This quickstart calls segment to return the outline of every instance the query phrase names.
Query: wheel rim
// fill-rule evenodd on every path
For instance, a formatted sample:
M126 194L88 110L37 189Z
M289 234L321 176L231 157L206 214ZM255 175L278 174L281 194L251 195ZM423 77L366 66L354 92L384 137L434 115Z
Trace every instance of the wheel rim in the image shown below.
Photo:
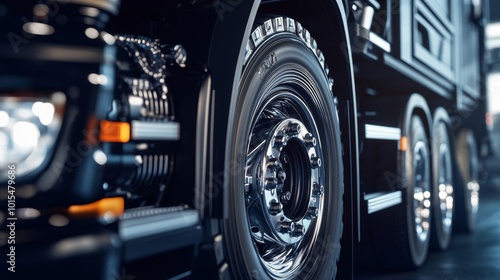
M278 278L286 278L300 268L302 261L310 252L319 232L324 201L324 168L321 163L322 151L317 125L308 106L301 99L299 90L290 88L286 89L281 88L277 90L254 118L246 154L245 183L245 199L250 232L261 262L269 273Z
M413 192L415 213L414 224L417 238L423 244L428 238L430 226L430 218L431 196L429 180L430 171L429 164L428 149L426 143L423 141L419 141L415 143L414 152L413 165L415 170L414 174L414 194Z
M470 177L467 183L467 194L469 210L471 215L474 219L478 211L479 205L479 194L480 186L477 179L478 175L478 161L477 152L475 147L475 141L472 141L474 144L469 144L470 161L469 170ZM473 136L470 137L473 138Z
M449 155L450 152L447 143L442 143L439 147L438 186L438 194L439 202L438 209L440 212L440 222L443 231L447 236L451 231L453 216L453 210L454 204L452 179L451 170L451 159Z

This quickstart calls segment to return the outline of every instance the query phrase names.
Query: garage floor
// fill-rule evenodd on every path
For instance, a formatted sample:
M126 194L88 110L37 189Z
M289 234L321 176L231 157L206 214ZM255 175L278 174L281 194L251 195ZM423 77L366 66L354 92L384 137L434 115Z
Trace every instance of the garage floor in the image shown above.
M476 231L471 234L458 234L454 235L449 249L443 252L431 252L428 257L427 261L422 268L412 272L407 272L367 271L355 273L355 279L367 280L457 280L500 279L500 180L496 179L481 187L480 202L480 206Z

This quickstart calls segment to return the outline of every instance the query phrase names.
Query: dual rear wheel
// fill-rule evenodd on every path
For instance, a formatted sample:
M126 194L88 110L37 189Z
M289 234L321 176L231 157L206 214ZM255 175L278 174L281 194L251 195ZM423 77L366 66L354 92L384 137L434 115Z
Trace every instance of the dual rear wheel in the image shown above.
M400 176L405 194L402 199L403 206L396 220L394 238L389 243L397 249L389 250L382 261L390 267L412 269L420 266L425 262L429 248L444 250L449 247L454 226L459 230L471 231L477 214L479 185L477 183L478 161L474 139L469 131L460 133L456 144L457 150L452 149L448 116L443 109L438 109L434 117L434 124L432 128L432 144L429 140L428 131L421 115L414 113L411 117L407 133L407 140L408 146L402 155L400 163ZM453 165L454 151L456 154L457 168Z

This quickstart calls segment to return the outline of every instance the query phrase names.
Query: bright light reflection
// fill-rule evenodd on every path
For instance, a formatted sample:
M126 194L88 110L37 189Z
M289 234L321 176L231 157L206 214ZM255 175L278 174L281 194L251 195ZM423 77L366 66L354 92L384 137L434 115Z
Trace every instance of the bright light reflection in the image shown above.
M430 200L424 200L424 202L423 203L426 208L428 208L432 205L431 204Z
M91 84L98 85L105 85L108 83L108 79L105 75L101 75L93 73L91 73L90 75L89 73L88 79Z
M488 101L489 109L488 111L493 114L500 114L500 73L493 73L489 75L488 76L488 81L487 79L488 89Z
M88 38L93 39L97 39L99 37L99 33L97 29L90 27L85 30L85 34Z
M23 30L28 33L36 35L50 35L54 33L55 29L51 26L47 24L36 22L28 22L23 25Z
M47 126L51 124L54 116L55 110L54 106L50 103L39 102L35 102L32 106L32 111L35 116L37 116L42 124Z
M9 117L8 113L4 111L0 111L0 127L6 127L9 123L10 118Z
M26 122L18 122L14 124L13 131L13 139L16 145L23 147L33 147L37 145L40 135L38 128L32 123Z

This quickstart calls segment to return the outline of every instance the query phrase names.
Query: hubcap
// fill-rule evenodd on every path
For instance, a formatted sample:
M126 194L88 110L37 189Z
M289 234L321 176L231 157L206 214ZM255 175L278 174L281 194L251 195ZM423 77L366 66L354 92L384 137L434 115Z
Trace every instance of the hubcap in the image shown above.
M414 148L414 153L413 164L415 172L414 173L414 190L415 228L418 239L422 242L426 241L428 237L430 226L430 218L431 196L429 180L429 153L426 144L422 141L418 141Z

